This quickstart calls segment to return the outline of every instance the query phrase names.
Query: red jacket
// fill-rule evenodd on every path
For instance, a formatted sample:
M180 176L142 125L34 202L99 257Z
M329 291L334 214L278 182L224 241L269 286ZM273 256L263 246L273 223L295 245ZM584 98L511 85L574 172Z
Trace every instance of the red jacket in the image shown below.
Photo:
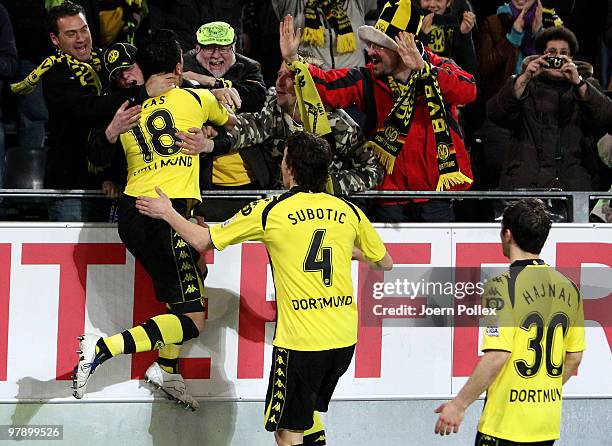
M309 69L323 102L334 108L345 108L356 105L367 116L364 131L367 137L372 137L377 129L380 128L394 105L394 100L390 88L382 81L374 78L372 67L369 63L366 67L346 68L324 71L310 64ZM386 175L379 189L386 190L435 190L439 178L433 128L422 88L417 84L419 89L414 116L403 148L395 161L393 172ZM448 122L456 152L460 171L468 177L473 178L469 157L463 141L457 115L457 105L468 104L476 99L476 84L472 75L464 71L451 61L440 57L426 49L433 69L437 74L438 82L447 106ZM456 190L464 190L469 188L471 184L462 184L451 189Z

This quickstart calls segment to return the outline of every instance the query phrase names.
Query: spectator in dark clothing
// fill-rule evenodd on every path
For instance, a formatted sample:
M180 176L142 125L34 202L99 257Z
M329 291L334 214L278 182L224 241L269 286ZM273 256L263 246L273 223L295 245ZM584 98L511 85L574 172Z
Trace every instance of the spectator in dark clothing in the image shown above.
M227 22L212 22L202 25L197 32L198 45L184 57L184 78L196 82L206 88L234 88L238 91L242 104L238 112L254 112L260 110L265 100L266 91L259 63L236 52L236 36L234 30Z
M53 52L48 35L48 29L46 25L46 11L43 3L38 0L9 0L4 2L9 12L13 25L17 49L19 57L16 77L21 80L26 76L49 55ZM21 95L17 97L17 108L18 142L20 147L43 147L45 139L45 125L48 120L48 114L41 86L27 95Z
M267 0L247 0L244 10L243 25L243 49L242 54L247 56L260 62L262 73L266 87L270 87L274 85L277 77L277 68L282 61L279 47L269 45L269 42L276 42L279 38L278 27L279 29L279 21L275 14L271 1Z
M501 189L534 188L560 188L564 190L592 190L594 182L594 144L612 124L612 102L599 90L597 81L592 78L583 79L572 59L578 49L578 43L574 34L565 27L553 27L541 32L535 40L535 47L539 55L526 59L526 69L518 76L513 76L488 103L488 116L493 122L510 130L511 134L510 146L503 167L500 185Z
M472 36L472 30L476 22L476 17L467 4L458 17L449 13L450 0L420 0L420 7L430 12L424 17L420 35L421 40L426 43L430 50L440 56L453 59L458 65L471 74L475 75L478 67L475 48Z
M11 86L14 92L25 94L33 90L42 77L45 98L49 111L49 146L44 187L56 189L100 189L101 179L92 174L85 155L85 147L89 130L101 120L109 121L122 103L129 98L140 102L147 97L147 88L137 87L100 97L102 83L97 73L101 66L99 51L92 49L91 37L82 7L70 2L66 2L49 10L50 37L57 50L57 55L48 58L24 80ZM49 207L49 218L55 221L78 221L107 220L102 205L91 200L59 199ZM163 92L170 88L169 82L160 75L157 79ZM149 91L156 90L150 83Z
M152 30L163 28L170 29L176 32L183 51L188 51L196 46L196 30L204 23L222 20L230 24L236 31L236 35L240 37L242 30L242 11L244 4L244 0L148 0L150 26Z
M11 22L7 11L5 7L0 4L0 95L1 93L4 80L13 76L17 69L17 52ZM3 185L4 171L5 141L5 137L3 124L0 120L0 189ZM3 117L0 109L0 119Z

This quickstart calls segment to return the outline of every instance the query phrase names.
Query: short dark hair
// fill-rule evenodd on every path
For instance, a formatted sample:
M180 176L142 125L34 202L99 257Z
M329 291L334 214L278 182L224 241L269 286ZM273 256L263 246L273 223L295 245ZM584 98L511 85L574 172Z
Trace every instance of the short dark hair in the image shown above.
M538 33L534 41L535 50L540 54L544 54L548 42L552 40L562 40L567 42L571 53L572 57L579 51L579 44L576 35L568 28L561 26L559 27L549 27Z
M551 220L545 204L541 200L533 198L526 198L517 201L508 206L504 211L502 223L502 230L509 229L517 245L524 251L534 254L539 254L548 236L551 226Z
M81 5L74 3L70 1L66 1L63 3L53 7L48 11L47 16L48 20L48 24L50 31L57 36L59 32L58 23L57 23L60 18L78 15L83 13L83 16L86 16L85 9Z
M288 167L291 168L295 182L300 186L306 188L310 191L315 192L324 192L328 178L328 171L331 161L331 152L328 142L324 139L318 136L308 132L298 131L290 135L286 141L286 162Z
M151 75L159 73L172 73L177 65L181 60L182 51L175 32L171 30L163 29L158 29L153 31L150 37L143 42L139 48L136 60L142 72L145 79L148 79Z

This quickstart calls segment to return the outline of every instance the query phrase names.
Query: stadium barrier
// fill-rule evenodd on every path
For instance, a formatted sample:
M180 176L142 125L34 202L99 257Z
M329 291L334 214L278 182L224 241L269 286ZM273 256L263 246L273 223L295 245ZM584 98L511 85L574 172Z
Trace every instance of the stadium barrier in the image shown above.
M154 299L150 278L121 243L114 224L0 223L0 402L72 402L69 377L76 360L77 336L84 332L114 334L166 310ZM182 371L193 393L201 399L232 401L260 401L264 398L268 375L275 308L272 279L265 248L259 243L245 243L205 255L210 270L206 283L208 307L206 332L183 347ZM372 297L372 279L366 267L353 263L355 298L362 313L355 359L335 393L336 400L415 400L448 398L459 390L471 372L479 356L479 317L463 324L456 314L449 324L423 325L417 316L404 315L366 320L364 313L379 304L397 303L393 297ZM570 268L572 277L583 290L588 348L577 376L568 383L564 396L576 398L612 398L612 310L612 225L584 224L555 224L541 257L556 267ZM499 245L499 226L495 224L393 224L376 226L394 259L398 271L407 266L468 269L474 281L482 281L487 267L502 269L508 265ZM152 395L140 380L149 364L155 359L155 353L144 353L110 360L93 379L84 402L151 401ZM393 283L399 277L389 271L375 280ZM416 304L428 299L426 293L419 294Z

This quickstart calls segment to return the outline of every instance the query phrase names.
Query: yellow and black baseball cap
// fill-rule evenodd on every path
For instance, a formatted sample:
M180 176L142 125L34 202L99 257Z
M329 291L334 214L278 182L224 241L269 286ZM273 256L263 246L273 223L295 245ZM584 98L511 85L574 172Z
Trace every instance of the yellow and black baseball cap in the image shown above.
M104 52L104 64L106 69L109 74L109 81L112 81L113 76L117 70L124 68L128 68L135 64L135 57L137 53L137 48L129 43L114 43Z
M203 46L214 45L226 46L235 43L236 38L234 29L226 22L217 21L215 22L210 22L203 25L197 30L196 37L199 44Z

